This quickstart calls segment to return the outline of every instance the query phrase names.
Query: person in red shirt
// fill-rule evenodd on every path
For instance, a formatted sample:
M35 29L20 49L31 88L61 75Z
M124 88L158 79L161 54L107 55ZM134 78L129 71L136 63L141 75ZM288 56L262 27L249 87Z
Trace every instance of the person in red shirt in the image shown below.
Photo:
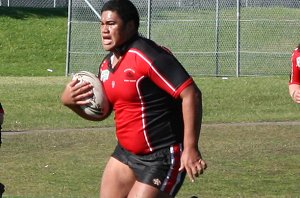
M199 142L202 119L202 93L194 81L181 64L168 49L157 44L153 41L140 36L138 32L139 26L139 14L133 3L128 0L108 0L101 9L101 25L102 45L105 50L109 52L100 65L98 76L102 83L115 115L117 145L105 168L102 178L100 193L100 198L121 198L125 197L152 198L166 198L175 197L183 183L186 173L192 182L206 169L207 165L203 159L199 147ZM72 80L66 87L61 97L63 104L70 108L80 116L89 119L78 106L87 103L83 99L91 95L91 85L86 83L78 85L76 80Z
M297 48L293 50L293 52L291 58L291 71L289 83L289 91L290 95L294 102L299 103L300 105L300 43Z

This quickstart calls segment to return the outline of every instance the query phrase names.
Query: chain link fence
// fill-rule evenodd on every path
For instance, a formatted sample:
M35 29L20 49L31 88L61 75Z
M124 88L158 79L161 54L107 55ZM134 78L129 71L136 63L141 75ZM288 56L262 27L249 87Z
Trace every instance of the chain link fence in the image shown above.
M299 41L300 14L299 10L300 4L299 0L243 0L239 1L227 0L220 1L204 0L178 0L174 1L156 0L132 0L138 8L141 18L140 33L144 36L152 39L158 43L171 49L174 54L191 74L196 76L253 76L286 75L290 70L290 53ZM66 72L68 74L83 70L97 71L100 62L107 52L103 51L101 46L99 17L97 16L104 2L97 0L71 0L70 5L68 54Z
M290 71L290 54L299 42L300 14L299 10L300 0L170 0L131 0L137 7L141 17L140 33L144 36L150 38L160 44L168 47L191 74L197 76L256 76L287 75ZM82 70L88 70L96 73L101 61L107 53L102 49L101 42L99 13L103 4L107 0L0 0L0 6L23 7L69 7L66 75Z
M23 7L40 8L56 8L67 7L68 5L68 0L0 0L0 6L11 7Z

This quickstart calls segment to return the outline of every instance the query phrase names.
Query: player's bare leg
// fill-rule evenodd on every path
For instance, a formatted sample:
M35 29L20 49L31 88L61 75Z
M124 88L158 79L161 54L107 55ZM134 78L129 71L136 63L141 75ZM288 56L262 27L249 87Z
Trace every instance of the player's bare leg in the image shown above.
M111 157L108 162L104 171L102 178L100 193L100 198L124 198L128 195L136 180L136 179L132 171L128 166L124 164L112 157Z
M128 198L172 198L172 197L163 192L162 192L158 189L149 185L136 181L131 190L128 196Z

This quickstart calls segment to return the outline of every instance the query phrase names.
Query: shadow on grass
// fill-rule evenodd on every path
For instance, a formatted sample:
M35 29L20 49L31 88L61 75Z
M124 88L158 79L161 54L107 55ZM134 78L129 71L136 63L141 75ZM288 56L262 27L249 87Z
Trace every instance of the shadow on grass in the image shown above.
M62 17L67 17L68 15L68 9L66 8L23 8L5 7L0 7L0 17L5 16L10 17L16 19L25 19L31 17L41 18Z

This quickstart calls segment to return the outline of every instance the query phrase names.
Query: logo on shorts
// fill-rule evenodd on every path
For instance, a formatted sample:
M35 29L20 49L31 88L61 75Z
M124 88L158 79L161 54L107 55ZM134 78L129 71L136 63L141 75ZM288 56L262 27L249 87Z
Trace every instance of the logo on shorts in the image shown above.
M153 183L154 185L159 186L161 185L161 181L157 178L155 179L153 179Z

